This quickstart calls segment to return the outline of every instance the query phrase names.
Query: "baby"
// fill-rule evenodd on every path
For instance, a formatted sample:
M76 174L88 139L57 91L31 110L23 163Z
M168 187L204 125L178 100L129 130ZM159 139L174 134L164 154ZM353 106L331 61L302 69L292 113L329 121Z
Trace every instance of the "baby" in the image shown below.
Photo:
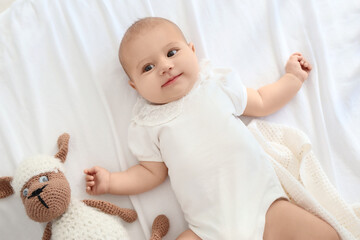
M84 170L86 177L86 191L90 194L114 194L129 195L142 193L159 185L169 176L171 184L188 224L189 229L181 234L177 239L278 239L308 239L325 240L339 239L338 234L329 224L290 202L283 190L267 156L250 132L237 116L266 116L278 110L292 99L307 78L312 67L299 52L291 55L285 67L286 73L278 80L257 90L245 88L232 72L222 69L215 69L206 61L198 62L194 45L187 42L182 32L174 23L162 18L149 17L135 22L126 32L121 43L119 53L120 62L130 79L129 83L141 96L134 107L133 116L129 129L129 147L140 163L122 172L110 172L100 166Z

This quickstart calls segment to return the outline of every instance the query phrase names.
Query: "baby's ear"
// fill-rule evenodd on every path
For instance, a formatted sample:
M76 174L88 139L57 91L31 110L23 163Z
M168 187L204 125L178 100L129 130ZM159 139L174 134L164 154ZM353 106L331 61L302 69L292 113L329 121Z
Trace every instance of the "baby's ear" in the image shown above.
M130 86L136 90L136 87L134 81L130 79L128 82Z
M193 52L195 53L195 47L193 43L191 41L188 45Z
M14 194L14 191L11 185L12 177L1 177L0 180L0 198L5 198Z

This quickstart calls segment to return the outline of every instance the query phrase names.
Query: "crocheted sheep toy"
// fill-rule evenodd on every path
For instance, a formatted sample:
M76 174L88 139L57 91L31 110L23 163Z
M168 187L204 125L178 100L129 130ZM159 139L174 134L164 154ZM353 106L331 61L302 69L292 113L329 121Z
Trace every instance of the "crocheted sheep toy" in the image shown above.
M130 209L121 208L108 202L96 200L79 200L71 199L71 193L70 186L64 174L64 164L68 151L68 144L70 136L65 133L58 138L59 151L54 157L41 155L29 158L22 162L16 171L14 177L4 177L0 178L0 198L4 198L15 193L19 193L26 210L27 215L33 220L39 222L48 222L45 229L42 240L56 239L62 240L74 239L78 240L83 239L116 239L121 240L130 239L120 219L130 223L137 219L137 214L134 210ZM167 233L169 226L168 219L163 214L154 219L151 240L159 240Z

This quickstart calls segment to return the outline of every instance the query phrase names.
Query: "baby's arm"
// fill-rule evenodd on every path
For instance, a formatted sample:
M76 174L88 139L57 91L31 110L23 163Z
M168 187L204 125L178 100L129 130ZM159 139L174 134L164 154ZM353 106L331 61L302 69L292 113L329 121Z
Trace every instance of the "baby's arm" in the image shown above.
M247 89L247 105L243 115L250 116L265 116L275 112L285 105L288 102L292 99L301 87L303 83L307 78L312 68L305 58L299 53L295 53L290 56L285 68L286 72L279 80L271 84L264 86L257 90L251 89Z
M101 167L93 167L89 169L85 169L84 172L86 175L86 190L88 194L95 195L105 194L130 195L138 194L149 190L159 185L166 179L168 170L166 166L163 162L140 162L140 163L132 167L125 171L121 172L111 172Z

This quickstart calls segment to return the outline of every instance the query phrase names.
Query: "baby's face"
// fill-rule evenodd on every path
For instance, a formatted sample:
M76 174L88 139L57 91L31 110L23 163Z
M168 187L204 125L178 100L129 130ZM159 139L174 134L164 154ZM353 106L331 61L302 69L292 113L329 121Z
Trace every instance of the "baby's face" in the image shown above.
M196 56L194 47L192 43L187 43L177 28L168 23L163 23L143 33L137 35L134 39L127 43L123 52L124 60L124 66L130 78L129 84L138 91L139 94L147 100L156 104L163 104L180 99L190 91L197 79L199 70L198 61Z

